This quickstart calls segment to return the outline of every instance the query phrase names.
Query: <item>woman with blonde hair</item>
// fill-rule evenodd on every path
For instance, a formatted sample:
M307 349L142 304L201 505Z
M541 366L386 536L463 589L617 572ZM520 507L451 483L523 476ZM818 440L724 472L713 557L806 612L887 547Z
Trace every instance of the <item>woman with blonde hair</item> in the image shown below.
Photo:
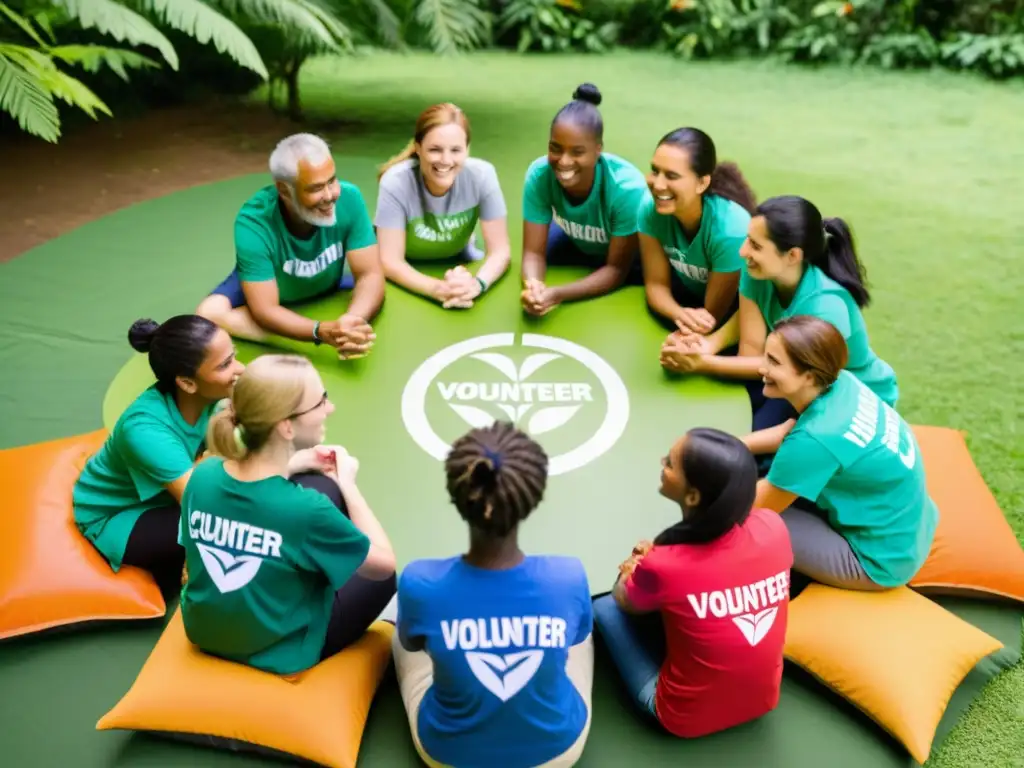
M386 277L409 291L434 298L446 308L467 308L506 272L510 263L510 247L507 226L507 208L494 166L490 162L469 156L470 124L465 114L455 104L445 103L429 107L418 116L413 139L400 153L389 160L380 168L380 183L375 220L381 258ZM458 261L440 279L421 272L409 262ZM473 237L478 222L482 231L486 256L474 246ZM482 260L475 276L463 264Z
M179 536L185 550L187 579L180 599L187 637L204 652L278 674L291 674L305 670L356 641L385 608L396 592L395 557L389 540L355 483L359 462L339 446L323 446L326 417L334 410L316 370L305 357L275 354L258 357L237 380L229 405L210 419L208 444L213 455L196 466L183 495Z

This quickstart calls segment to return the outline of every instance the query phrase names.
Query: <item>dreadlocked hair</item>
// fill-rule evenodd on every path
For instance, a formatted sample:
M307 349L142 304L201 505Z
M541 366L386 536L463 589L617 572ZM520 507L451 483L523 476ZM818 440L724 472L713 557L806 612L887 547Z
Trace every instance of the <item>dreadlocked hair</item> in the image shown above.
M446 460L447 490L461 517L473 527L497 537L505 537L539 505L545 492L548 469L548 456L538 443L510 423L498 421L488 427L474 429L457 440L452 446Z

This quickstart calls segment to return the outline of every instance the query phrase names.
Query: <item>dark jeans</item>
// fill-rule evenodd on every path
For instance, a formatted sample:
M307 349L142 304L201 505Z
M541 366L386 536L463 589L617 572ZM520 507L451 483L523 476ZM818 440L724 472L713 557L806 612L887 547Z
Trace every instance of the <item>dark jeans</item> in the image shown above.
M624 613L616 603L612 595L608 594L595 600L593 604L594 622L635 705L644 713L656 718L655 705L656 686L660 670L667 654L663 622L660 612L636 615Z
M375 581L353 574L345 584L336 592L325 641L321 654L321 660L336 654L358 640L375 621L396 594L397 582L394 574L384 581ZM318 491L329 498L342 514L348 515L347 507L336 483L321 473L309 472L296 475L290 479L298 485Z
M149 509L139 517L129 536L121 564L142 568L153 575L166 600L181 591L181 580L185 558L185 550L177 543L181 513L178 505Z
M583 267L594 270L603 265L604 261L599 257L586 254L577 247L573 241L559 226L553 218L549 225L548 236L546 247L546 260L549 265L562 266ZM643 278L641 257L637 246L630 269L624 285L643 285Z

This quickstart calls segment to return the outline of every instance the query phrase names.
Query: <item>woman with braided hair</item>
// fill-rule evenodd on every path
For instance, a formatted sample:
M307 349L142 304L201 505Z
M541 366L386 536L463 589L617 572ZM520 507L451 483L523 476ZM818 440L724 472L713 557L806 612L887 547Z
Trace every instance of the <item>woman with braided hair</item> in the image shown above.
M547 485L548 457L540 446L510 423L499 422L487 428L474 429L454 443L446 460L447 489L452 502L469 527L469 552L445 559L413 561L403 571L398 584L398 620L394 643L396 670L416 749L428 766L500 765L504 768L561 767L574 765L582 753L589 730L593 665L591 590L581 561L568 556L525 556L518 544L518 527L540 503Z

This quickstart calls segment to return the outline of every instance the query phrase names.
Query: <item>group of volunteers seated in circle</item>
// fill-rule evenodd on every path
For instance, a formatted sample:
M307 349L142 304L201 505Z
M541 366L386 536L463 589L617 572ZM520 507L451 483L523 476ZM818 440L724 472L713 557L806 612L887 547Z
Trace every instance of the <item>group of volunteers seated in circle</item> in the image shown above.
M518 545L519 526L543 503L549 460L542 446L508 422L471 430L453 444L443 466L448 495L468 529L468 551L445 558L412 561L397 575L395 551L357 483L359 461L325 437L325 421L334 407L314 366L301 354L264 354L243 367L231 338L263 339L276 335L332 345L343 359L369 354L387 279L451 308L469 309L507 271L511 260L505 203L494 165L469 155L469 120L454 104L437 105L421 114L410 146L383 166L374 224L357 187L338 178L328 145L308 133L285 138L269 158L274 182L245 201L235 223L236 267L193 314L133 324L128 338L148 359L156 380L122 413L102 449L88 461L74 490L75 521L115 570L126 564L149 570L168 594L177 592L189 641L206 653L277 674L295 674L352 644L377 619L395 623L394 662L416 749L427 765L568 766L579 760L590 729L594 625L638 707L669 734L695 738L759 718L779 703L791 571L840 589L883 590L907 584L928 556L937 520L914 435L898 412L895 372L872 351L861 312L870 300L849 228L798 196L757 200L735 164L719 163L712 139L697 128L674 129L655 147L647 177L628 160L604 151L598 89L584 84L551 123L547 151L525 174L521 310L539 317L564 302L596 298L628 282L643 283L648 307L671 329L659 353L665 370L743 380L753 402L750 432L741 438L710 428L693 428L665 449L659 493L680 511L679 522L624 550L624 562L596 601L581 561L565 555L526 555ZM340 289L352 290L345 314L335 320L312 321L287 306ZM546 265L591 264L589 274L573 283L547 285ZM420 273L415 261L453 258L441 280ZM473 243L479 222L484 249Z

